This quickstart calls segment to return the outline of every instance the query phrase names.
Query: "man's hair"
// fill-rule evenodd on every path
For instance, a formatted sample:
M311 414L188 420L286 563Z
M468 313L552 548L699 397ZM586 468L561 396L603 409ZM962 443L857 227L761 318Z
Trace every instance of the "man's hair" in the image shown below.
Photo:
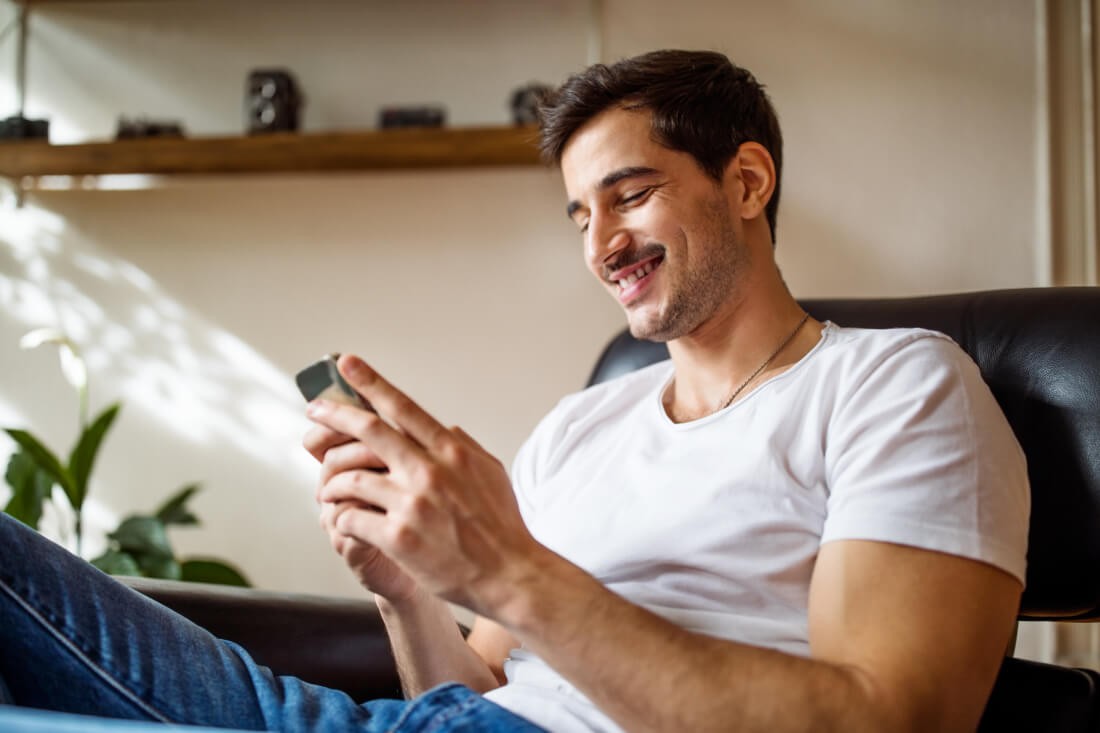
M565 146L577 130L600 113L614 107L651 112L653 139L664 147L691 155L702 170L717 182L721 182L726 167L744 142L758 142L770 152L776 171L775 188L765 210L774 243L782 163L782 138L777 116L764 88L749 71L737 66L721 53L703 51L659 50L608 65L598 64L568 78L560 87L544 95L540 102L541 150L545 160L559 166Z

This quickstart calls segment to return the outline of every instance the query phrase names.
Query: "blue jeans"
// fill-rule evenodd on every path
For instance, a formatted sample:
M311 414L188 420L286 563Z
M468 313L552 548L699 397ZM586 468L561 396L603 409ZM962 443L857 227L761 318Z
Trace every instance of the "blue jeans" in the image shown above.
M110 730L111 722L25 709L36 708L86 716L146 721L147 725L125 726L121 730L145 731L150 723L283 731L361 731L365 733L428 731L511 732L534 733L543 730L458 684L442 685L411 701L387 700L358 703L342 692L276 674L254 662L240 646L217 638L186 619L116 581L6 515L0 514L0 705L0 731Z

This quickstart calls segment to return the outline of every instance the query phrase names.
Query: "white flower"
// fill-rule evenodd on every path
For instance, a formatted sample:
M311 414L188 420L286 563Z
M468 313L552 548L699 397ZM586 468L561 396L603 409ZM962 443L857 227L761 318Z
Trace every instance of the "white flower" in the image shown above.
M51 343L58 345L61 369L66 381L79 393L83 393L87 387L88 376L86 365L74 343L58 329L52 328L40 328L29 332L20 339L20 347L27 350L36 348L44 344Z
M34 349L45 343L71 344L70 340L61 332L57 329L47 327L33 330L24 335L20 341L20 347L26 350Z

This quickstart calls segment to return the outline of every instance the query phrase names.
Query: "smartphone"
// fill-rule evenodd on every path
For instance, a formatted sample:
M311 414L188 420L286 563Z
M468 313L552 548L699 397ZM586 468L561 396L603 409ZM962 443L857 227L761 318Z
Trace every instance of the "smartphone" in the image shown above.
M302 370L296 376L296 382L303 396L308 402L319 398L351 405L373 411L372 406L348 384L340 374L337 367L338 352L326 356Z

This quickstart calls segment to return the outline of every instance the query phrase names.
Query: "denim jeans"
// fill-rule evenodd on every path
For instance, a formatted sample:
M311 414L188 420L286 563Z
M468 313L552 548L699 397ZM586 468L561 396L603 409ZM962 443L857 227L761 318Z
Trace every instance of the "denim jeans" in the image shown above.
M359 703L340 691L317 686L292 677L278 676L254 662L240 646L217 638L181 616L116 581L6 515L0 514L0 702L18 707L0 706L0 730L15 731L110 729L110 722L28 710L36 708L86 716L146 721L147 725L125 726L123 730L144 731L152 722L251 730L399 732L425 731L534 732L543 730L458 684L444 684L411 701L387 700Z

